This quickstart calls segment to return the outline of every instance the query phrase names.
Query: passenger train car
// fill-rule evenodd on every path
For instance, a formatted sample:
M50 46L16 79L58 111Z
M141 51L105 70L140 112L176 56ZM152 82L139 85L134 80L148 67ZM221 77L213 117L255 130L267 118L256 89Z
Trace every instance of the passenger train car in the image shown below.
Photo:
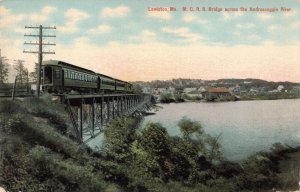
M42 79L42 86L43 90L48 92L55 93L66 93L72 91L76 91L80 93L84 92L85 93L100 93L123 92L133 92L132 84L121 80L115 79L111 77L83 68L61 61L53 60L49 60L42 63Z

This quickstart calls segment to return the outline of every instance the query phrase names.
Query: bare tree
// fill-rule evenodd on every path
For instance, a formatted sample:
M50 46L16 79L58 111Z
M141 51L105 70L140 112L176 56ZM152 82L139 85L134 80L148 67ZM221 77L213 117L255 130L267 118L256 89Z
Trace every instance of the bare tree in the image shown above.
M16 71L17 72L18 80L20 83L21 84L22 84L28 81L28 71L25 67L24 65L24 61L22 60L15 60L15 63L14 68Z
M37 82L38 74L38 70L39 66L38 65L40 64L36 63L35 62L35 66L34 71L29 74L30 77L32 82Z

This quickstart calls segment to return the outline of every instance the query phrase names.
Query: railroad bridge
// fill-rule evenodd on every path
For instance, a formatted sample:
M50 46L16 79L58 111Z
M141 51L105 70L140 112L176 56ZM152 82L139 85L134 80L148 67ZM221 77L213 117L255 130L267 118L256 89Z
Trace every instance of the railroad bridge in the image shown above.
M105 94L75 95L70 95L59 95L62 103L64 103L72 124L76 140L80 143L85 143L96 137L98 135L102 133L105 126L112 120L116 118L121 116L138 115L142 115L144 111L149 110L152 105L152 95L142 94Z

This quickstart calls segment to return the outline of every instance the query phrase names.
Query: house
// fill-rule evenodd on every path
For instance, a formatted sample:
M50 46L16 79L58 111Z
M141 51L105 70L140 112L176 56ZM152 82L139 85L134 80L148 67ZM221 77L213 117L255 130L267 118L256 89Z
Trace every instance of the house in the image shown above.
M231 96L231 94L228 89L227 89L223 87L215 87L213 88L208 88L206 92L203 93L204 98L208 100L212 100L225 97Z
M283 92L284 88L284 86L283 85L279 85L277 88L277 89L279 92Z

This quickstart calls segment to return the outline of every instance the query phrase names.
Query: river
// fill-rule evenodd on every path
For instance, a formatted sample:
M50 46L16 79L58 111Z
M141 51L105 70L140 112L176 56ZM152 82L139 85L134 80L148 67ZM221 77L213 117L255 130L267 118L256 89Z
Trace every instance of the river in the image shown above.
M199 121L203 127L206 133L213 135L222 134L220 141L224 155L228 160L238 161L243 159L256 152L268 150L274 143L278 142L292 146L300 146L300 99L289 100L271 100L249 101L228 102L210 103L183 103L159 104L163 107L157 111L155 115L150 115L145 117L142 123L142 127L148 122L159 122L166 128L170 135L180 135L180 131L177 124L181 118L185 116L193 120Z

